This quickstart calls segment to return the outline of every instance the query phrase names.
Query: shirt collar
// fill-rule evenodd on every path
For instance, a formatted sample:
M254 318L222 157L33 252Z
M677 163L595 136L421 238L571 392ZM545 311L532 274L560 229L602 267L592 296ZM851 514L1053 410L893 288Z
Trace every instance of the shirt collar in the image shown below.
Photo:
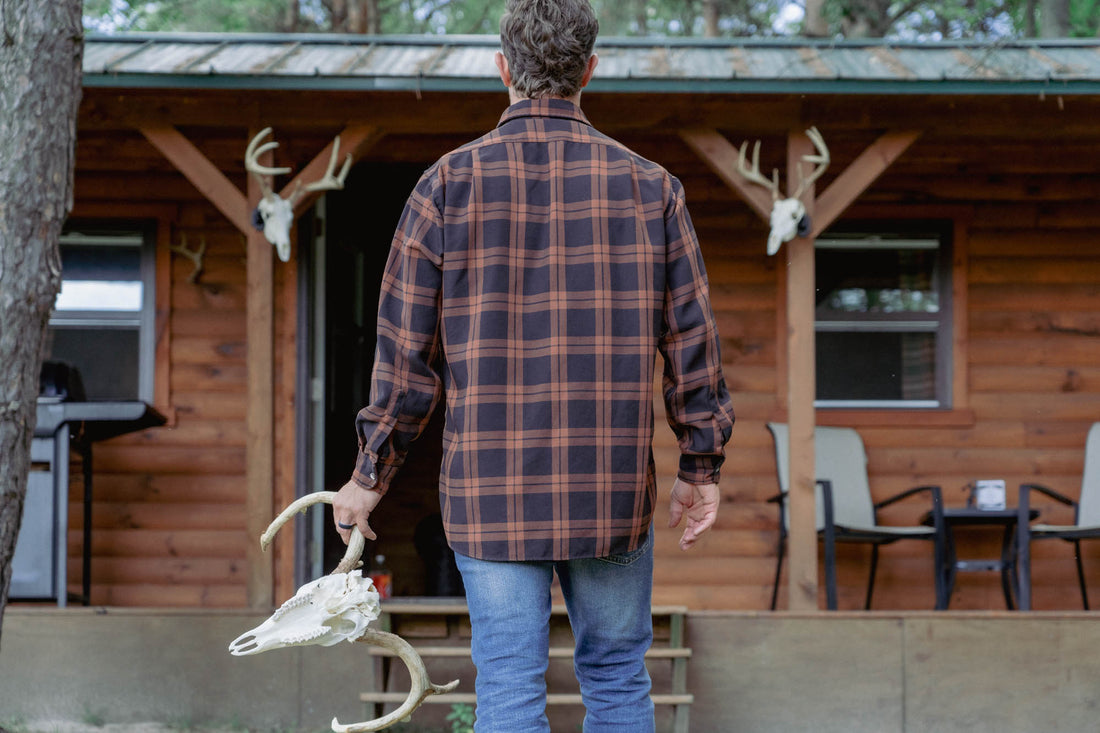
M523 117L553 117L573 120L590 126L591 124L578 106L567 100L559 98L541 98L539 99L524 99L508 107L503 114L499 122L498 127L512 120Z

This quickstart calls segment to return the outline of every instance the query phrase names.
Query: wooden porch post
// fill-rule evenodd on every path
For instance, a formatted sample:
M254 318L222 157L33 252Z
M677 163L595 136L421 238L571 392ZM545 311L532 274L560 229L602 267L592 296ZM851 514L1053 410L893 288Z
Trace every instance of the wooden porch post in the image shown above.
M795 238L780 250L787 256L787 372L786 377L789 443L789 544L788 604L789 610L810 610L818 608L817 544L815 498L815 445L814 438L815 416L815 273L814 240L812 236ZM804 155L814 153L810 141L801 131L792 131L788 137L787 154L787 195L793 195L799 178L793 175ZM801 197L808 215L813 221L815 190L812 183Z
M270 608L274 602L274 553L264 553L254 539L261 535L274 516L274 285L274 249L261 232L250 226L247 236L247 285L246 308L247 340L246 366L248 375L246 430L246 523L249 540L247 544L247 594L249 607L259 609ZM264 195L255 176L247 177L248 211L252 211ZM266 151L258 162L270 167L273 163L273 151ZM249 139L259 130L250 130Z

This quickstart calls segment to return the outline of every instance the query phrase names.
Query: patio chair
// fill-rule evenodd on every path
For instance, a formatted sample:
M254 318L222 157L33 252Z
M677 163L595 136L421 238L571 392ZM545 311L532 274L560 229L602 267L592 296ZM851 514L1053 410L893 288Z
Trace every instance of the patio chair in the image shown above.
M1074 545L1077 574L1084 610L1090 609L1085 580L1080 543L1081 539L1100 539L1100 421L1092 425L1087 435L1081 493L1077 502L1048 487L1038 484L1024 484L1020 486L1017 525L1019 589L1019 610L1031 610L1031 596L1030 545L1032 541L1052 538L1061 539ZM1074 521L1073 525L1030 524L1031 491L1036 491L1074 509Z
M836 610L836 579L835 542L871 544L870 570L864 608L870 610L877 567L879 546L906 539L932 541L933 551L936 609L946 608L942 506L942 494L939 486L921 486L912 488L877 503L872 502L867 473L867 457L861 437L853 428L816 427L815 432L816 524L818 534L824 541L827 608ZM787 424L768 423L767 427L774 439L780 494L768 500L778 505L780 515L778 557L770 609L776 609L779 584L789 528L789 514L787 510L789 437ZM890 526L877 523L877 510L920 493L928 494L931 526Z

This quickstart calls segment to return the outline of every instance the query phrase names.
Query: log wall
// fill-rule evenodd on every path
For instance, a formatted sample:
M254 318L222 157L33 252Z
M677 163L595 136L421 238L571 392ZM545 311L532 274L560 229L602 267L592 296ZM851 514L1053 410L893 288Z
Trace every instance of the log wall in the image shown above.
M955 412L940 421L903 413L830 415L819 409L818 422L856 426L867 444L874 497L879 500L914 484L939 483L949 506L965 503L964 485L976 478L1005 478L1011 499L1020 481L1040 481L1074 497L1079 493L1085 432L1100 415L1100 218L1094 206L1100 187L1093 173L1096 135L1075 122L1060 140L1038 147L1027 131L1046 122L1006 127L989 109L978 123L943 113L860 201L861 216L889 211L965 218L963 354ZM245 516L246 317L244 239L138 132L99 119L81 129L77 151L76 212L83 216L155 217L173 244L208 242L199 282L190 283L191 262L163 251L168 287L157 290L169 363L158 365L158 388L170 425L96 446L92 597L95 605L240 607L246 605ZM594 123L665 166L682 179L707 262L727 378L738 416L722 481L723 502L716 529L687 555L677 548L678 531L664 527L666 492L659 503L655 602L684 604L697 609L764 609L770 597L777 538L775 459L766 421L786 419L782 398L784 250L775 259L765 256L766 226L679 140L674 122L639 130L596 101L590 114ZM276 505L283 506L294 496L295 268L276 262ZM900 543L883 549L874 606L885 610L933 607L930 549L926 543ZM834 154L833 168L819 183L819 191L883 130L869 124L860 101L806 102L799 115L822 128ZM1034 551L1035 608L1078 608L1070 545L1045 542ZM245 186L240 160L246 128L211 124L179 127L241 189ZM391 134L360 162L430 160L472 134L451 131L440 135ZM861 607L869 551L860 546L840 548L840 607ZM951 608L1003 608L998 577L961 574ZM278 159L302 165L327 142L333 130L301 126L284 133ZM671 485L677 461L672 432L659 426L655 447L663 492ZM276 543L276 601L293 592L289 535ZM416 595L419 575L414 552L397 552L398 591ZM735 145L763 122L731 111L723 131ZM960 556L998 554L995 537L960 538ZM80 532L70 532L71 589L79 588ZM778 165L785 149L779 136L764 139L764 167ZM1100 542L1085 550L1090 583L1100 588ZM887 521L914 522L921 509L907 504L886 514ZM1045 521L1069 520L1061 508L1040 503ZM396 500L391 520L406 528L414 521ZM653 100L635 102L640 118L652 114ZM80 495L74 491L72 527L79 527ZM887 116L906 121L903 108Z

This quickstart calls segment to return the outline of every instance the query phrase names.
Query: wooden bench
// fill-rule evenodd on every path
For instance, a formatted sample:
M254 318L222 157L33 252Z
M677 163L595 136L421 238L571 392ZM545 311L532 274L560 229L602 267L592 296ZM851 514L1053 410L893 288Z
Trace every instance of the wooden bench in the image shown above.
M429 667L434 682L444 682L457 676L471 689L476 673L470 658L470 625L466 603L425 598L383 602L379 628L399 634L413 645ZM654 623L654 644L647 653L655 688L659 684L668 690L651 694L654 704L660 706L672 706L672 733L688 733L689 709L695 697L687 691L687 664L693 651L685 645L685 624L687 608L677 606L654 606L652 612ZM375 647L368 647L369 653L376 658L371 689L360 694L360 700L374 707L373 717L381 717L387 704L401 704L408 693L395 684L391 692L393 652ZM551 616L551 644L549 655L551 660L572 659L574 651L565 606L554 605ZM426 704L475 704L477 698L471 690L427 697ZM547 691L547 706L582 705L582 699L578 692ZM432 658L448 664L446 673L432 671ZM548 687L565 682L548 673ZM665 662L670 666L660 675L654 666Z

